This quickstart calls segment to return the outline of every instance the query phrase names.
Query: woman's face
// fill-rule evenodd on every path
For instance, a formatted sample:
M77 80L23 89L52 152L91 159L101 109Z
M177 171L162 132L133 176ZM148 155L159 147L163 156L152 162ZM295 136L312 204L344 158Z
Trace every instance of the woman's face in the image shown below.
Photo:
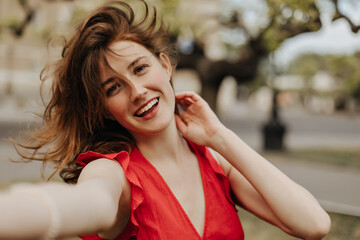
M158 133L166 128L173 119L175 103L175 99L174 92L170 83L170 79L172 71L171 63L166 55L162 53L159 57L155 56L143 46L134 42L128 41L117 41L109 45L110 50L106 54L107 59L111 67L116 71L118 75L113 75L102 66L100 66L100 76L103 90L105 93L105 107L109 114L108 117L117 121L131 133L145 135Z

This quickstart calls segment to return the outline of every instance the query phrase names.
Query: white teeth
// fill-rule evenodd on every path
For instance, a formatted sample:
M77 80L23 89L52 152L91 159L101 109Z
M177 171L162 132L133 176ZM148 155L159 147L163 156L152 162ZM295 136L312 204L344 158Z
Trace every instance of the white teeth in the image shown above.
M140 115L147 111L151 108L156 104L158 103L158 99L157 98L151 101L145 106L136 112L136 115Z

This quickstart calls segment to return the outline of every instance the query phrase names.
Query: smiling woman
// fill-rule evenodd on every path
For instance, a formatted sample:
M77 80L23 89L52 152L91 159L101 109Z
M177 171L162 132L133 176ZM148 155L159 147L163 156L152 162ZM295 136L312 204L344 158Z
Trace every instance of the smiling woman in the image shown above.
M115 41L109 45L109 51L105 54L109 69L102 67L100 69L100 78L104 89L106 93L105 102L105 106L109 114L110 118L115 120L128 130L135 138L134 134L139 134L156 133L169 125L173 117L175 105L175 96L170 82L172 71L171 63L166 54L160 53L158 57L151 54L151 52L141 45L130 41Z
M208 105L200 96L192 92L174 93L171 82L171 77L176 66L176 54L167 32L157 17L155 9L151 11L145 1L140 1L144 15L123 1L117 1L99 8L89 15L64 47L63 57L55 66L52 85L52 96L45 111L43 127L33 133L25 144L17 143L20 155L27 159L54 163L66 183L77 183L72 185L50 183L41 185L15 185L7 192L0 192L0 239L54 239L60 237L79 235L84 239L235 239L244 239L244 233L235 207L235 203L262 219L278 227L287 233L305 239L320 239L329 232L330 218L310 193L287 177L253 150L236 135L222 124Z
M135 54L133 47L137 46L146 52L139 58L130 58L133 62L126 66L126 70L132 71L135 76L143 76L148 64L158 58L161 54L166 55L169 71L177 65L177 54L174 44L170 41L162 23L157 20L155 8L151 10L145 2L139 1L144 6L137 6L144 14L136 15L130 5L119 1L111 5L106 5L96 10L79 26L77 31L64 47L63 52L63 58L55 66L53 88L53 94L44 114L45 123L42 128L31 134L27 142L18 145L22 157L28 159L54 163L58 166L57 171L61 171L61 175L66 182L75 183L80 173L81 168L76 161L77 156L82 152L90 150L106 153L117 152L123 150L129 151L134 144L134 139L124 127L118 124L105 107L106 102L114 102L114 98L110 98L123 87L129 88L128 81L122 78L117 62L126 64L127 59L120 55L125 54ZM43 78L50 76L51 66L43 70ZM118 131L112 131L115 126ZM28 150L34 150L32 155Z

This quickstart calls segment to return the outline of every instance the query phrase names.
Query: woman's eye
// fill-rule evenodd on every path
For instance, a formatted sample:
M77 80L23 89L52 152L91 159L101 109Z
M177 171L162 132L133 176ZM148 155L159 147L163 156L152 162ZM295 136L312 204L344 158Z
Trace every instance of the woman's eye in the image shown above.
M141 65L135 68L134 71L135 74L138 74L144 71L147 66L148 65L143 64L145 65Z
M118 92L120 90L121 86L119 83L117 83L113 85L106 91L106 95L108 96L111 96Z

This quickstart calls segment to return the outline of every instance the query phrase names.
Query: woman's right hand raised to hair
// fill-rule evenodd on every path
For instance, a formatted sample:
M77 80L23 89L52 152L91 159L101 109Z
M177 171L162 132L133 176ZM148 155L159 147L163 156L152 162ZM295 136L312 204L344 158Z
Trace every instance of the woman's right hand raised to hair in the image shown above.
M217 135L221 130L225 128L215 114L211 109L205 100L204 100L197 94L193 92L183 92L179 93L176 93L176 103L183 109L179 109L178 113L175 117L176 122L178 130L182 133L184 137L200 145L205 145L211 147L215 144Z

